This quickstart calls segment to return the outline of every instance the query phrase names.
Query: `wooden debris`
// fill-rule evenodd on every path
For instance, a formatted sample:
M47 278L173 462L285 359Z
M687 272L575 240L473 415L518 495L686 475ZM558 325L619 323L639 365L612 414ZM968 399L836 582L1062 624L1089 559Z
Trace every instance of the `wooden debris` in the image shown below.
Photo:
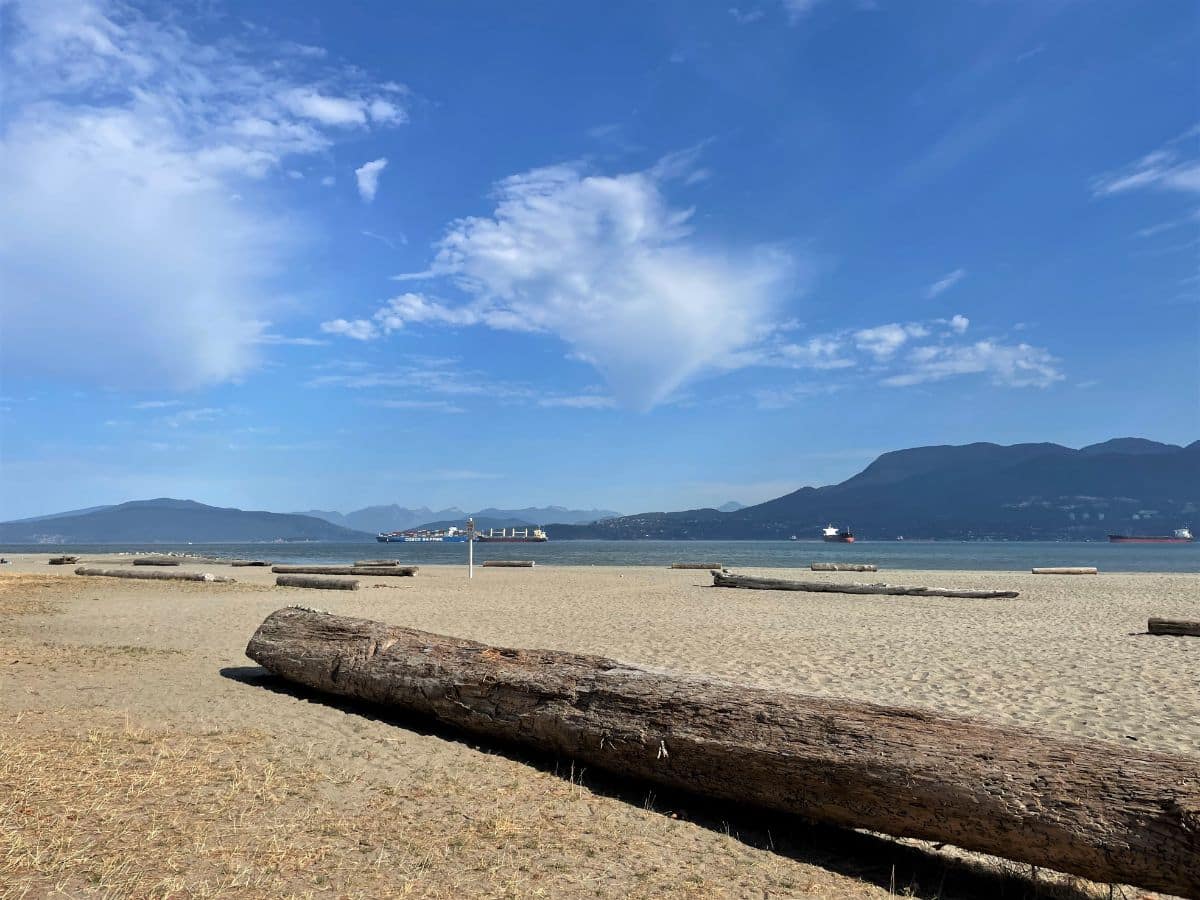
M179 566L181 560L167 557L150 557L146 558L138 558L133 560L133 565L138 566Z
M836 572L841 571L864 572L873 572L878 571L878 566L874 564L842 563L818 562L812 562L809 568L813 571L829 571Z
M415 566L375 566L371 567L357 566L313 566L291 565L274 565L271 573L280 574L312 574L335 575L390 576L414 576L419 568Z
M710 563L701 563L677 562L671 564L669 568L674 569L705 570L719 570L723 568L722 564L718 562Z
M329 578L301 575L279 575L276 580L276 586L334 590L359 590L359 581L353 579Z
M399 560L393 559L384 559L380 560L360 560L355 562L353 566L360 567L369 567L396 566L400 564Z
M208 582L234 583L235 579L229 576L221 576L208 573L181 572L144 571L133 569L106 569L82 566L75 569L75 574L85 576L99 576L130 579L153 580L168 580Z
M761 689L655 671L594 656L548 650L506 649L365 620L285 608L270 615L251 638L246 654L277 676L326 692L430 716L470 733L572 758L586 765L671 788L798 815L823 823L957 845L1089 879L1200 897L1200 762L1197 758L922 711Z
M1200 636L1200 620L1188 620L1157 618L1150 618L1148 622L1148 633L1155 635Z
M1036 567L1031 570L1032 574L1039 575L1094 575L1098 574L1098 568L1094 567Z
M1020 596L1018 591L966 590L899 586L884 584L874 584L794 581L741 575L725 572L713 572L714 587L750 589L819 592L878 595L916 596L983 599L1014 598Z
M270 567L273 563L269 561L261 560L235 560L230 563L233 567Z
M75 564L79 561L79 556L60 556L56 557L51 557L48 562L49 565L60 565Z
M482 562L482 567L535 567L535 560L487 560Z

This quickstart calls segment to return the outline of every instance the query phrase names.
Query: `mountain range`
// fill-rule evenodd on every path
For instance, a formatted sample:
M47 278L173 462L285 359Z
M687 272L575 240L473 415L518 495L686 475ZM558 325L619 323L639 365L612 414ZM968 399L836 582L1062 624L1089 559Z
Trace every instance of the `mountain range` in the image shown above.
M568 524L584 524L621 515L615 511L597 509L575 510L559 506L507 509L487 508L471 513L453 507L436 511L426 507L408 508L393 504L366 507L346 514L325 510L311 510L298 514L316 517L340 526L372 534L416 528L444 527L449 524L460 526L470 514L480 528L522 527L541 525L548 522Z

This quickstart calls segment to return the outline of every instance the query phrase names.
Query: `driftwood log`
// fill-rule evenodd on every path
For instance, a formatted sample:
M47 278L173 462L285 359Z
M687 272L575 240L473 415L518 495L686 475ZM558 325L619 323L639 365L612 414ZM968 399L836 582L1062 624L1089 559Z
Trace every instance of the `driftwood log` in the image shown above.
M1032 574L1039 575L1094 575L1098 574L1098 568L1094 567L1036 567L1031 570Z
M382 559L378 560L360 560L355 562L353 566L360 567L368 567L395 566L400 565L399 560L393 559Z
M714 587L751 589L842 593L857 594L938 597L983 599L1014 598L1020 596L1018 591L967 590L873 584L794 581L741 575L713 571Z
M229 576L214 575L210 573L180 572L144 571L129 569L106 569L81 566L75 569L75 574L85 576L100 576L130 579L151 580L168 580L206 582L233 583L235 579Z
M75 556L59 556L57 557L51 557L48 562L49 565L61 565L74 564L78 562L79 557Z
M487 560L481 563L483 567L519 567L523 568L535 566L535 561L531 560Z
M565 755L608 771L716 798L797 814L811 820L952 844L1105 882L1123 883L1190 896L1200 896L1200 759L912 710L778 692L648 670L599 657L544 650L505 649L364 620L292 608L270 614L249 642L246 654L273 674L322 691L428 715L471 733Z
M291 565L274 565L271 571L276 574L352 575L371 576L414 576L419 568L415 566L313 566Z
M836 572L840 571L863 572L878 572L878 566L874 564L843 563L813 562L810 566L811 571L829 571Z
M353 579L331 578L303 575L279 575L276 580L276 585L282 587L293 587L315 589L338 590L359 590L359 581Z
M181 561L177 559L152 557L154 558L138 558L133 560L133 565L138 566L179 566Z
M233 567L270 567L273 562L262 560L235 560L230 563Z
M1183 620L1159 618L1150 618L1148 622L1148 633L1155 635L1200 636L1200 620Z
M669 568L674 569L703 570L719 570L723 568L722 564L718 562L710 563L699 563L677 562L671 564Z

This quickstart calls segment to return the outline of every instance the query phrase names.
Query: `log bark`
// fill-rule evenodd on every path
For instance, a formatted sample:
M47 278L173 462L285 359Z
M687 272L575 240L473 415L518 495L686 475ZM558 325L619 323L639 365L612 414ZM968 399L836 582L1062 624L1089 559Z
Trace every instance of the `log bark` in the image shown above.
M1020 596L1018 591L950 589L888 585L883 583L875 584L794 581L732 574L727 572L713 572L714 586L730 588L841 593L856 594L938 597L983 599L1014 598Z
M257 560L235 560L230 563L234 567L268 567L272 565L271 561Z
M133 565L138 566L179 566L181 562L177 559L165 558L139 558L133 560Z
M1200 621L1181 620L1158 618L1150 618L1148 622L1148 633L1156 635L1200 636Z
M364 620L293 608L276 611L257 628L246 654L277 676L327 692L431 716L464 731L569 756L607 771L713 797L791 813L832 824L948 843L1106 882L1127 883L1188 896L1200 896L1200 759L907 709L783 693L649 670L603 658L555 651L506 649Z
M334 590L359 590L359 581L351 579L331 578L303 575L279 575L276 580L276 586Z
M1097 575L1099 570L1095 567L1036 567L1031 570L1032 574L1039 575Z
M271 573L280 574L312 574L335 575L388 576L415 576L418 570L417 566L375 566L371 567L355 566L313 566L291 565L274 565Z
M49 565L64 565L77 563L79 558L76 556L61 556L57 557L51 557L48 562Z
M535 567L535 561L531 560L487 560L481 563L483 567Z
M180 572L146 571L131 569L106 569L82 566L75 569L75 574L85 576L100 576L130 579L151 580L170 580L185 581L231 583L235 582L234 577L214 575L210 573Z
M699 563L677 562L671 564L669 568L674 569L705 570L719 570L723 568L722 564L718 562L712 563Z
M385 559L381 560L360 560L355 562L353 566L360 567L365 567L396 566L400 564L399 560L391 559Z
M873 564L814 562L810 564L811 571L832 571L873 572L878 571L878 566Z

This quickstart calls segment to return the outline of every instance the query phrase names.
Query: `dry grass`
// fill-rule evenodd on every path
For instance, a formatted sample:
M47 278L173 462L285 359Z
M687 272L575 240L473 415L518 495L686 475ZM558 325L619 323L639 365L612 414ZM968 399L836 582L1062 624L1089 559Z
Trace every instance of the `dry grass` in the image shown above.
M51 600L39 595L51 589L60 589L69 579L62 577L19 574L0 574L0 616L39 615L60 612L61 606Z

